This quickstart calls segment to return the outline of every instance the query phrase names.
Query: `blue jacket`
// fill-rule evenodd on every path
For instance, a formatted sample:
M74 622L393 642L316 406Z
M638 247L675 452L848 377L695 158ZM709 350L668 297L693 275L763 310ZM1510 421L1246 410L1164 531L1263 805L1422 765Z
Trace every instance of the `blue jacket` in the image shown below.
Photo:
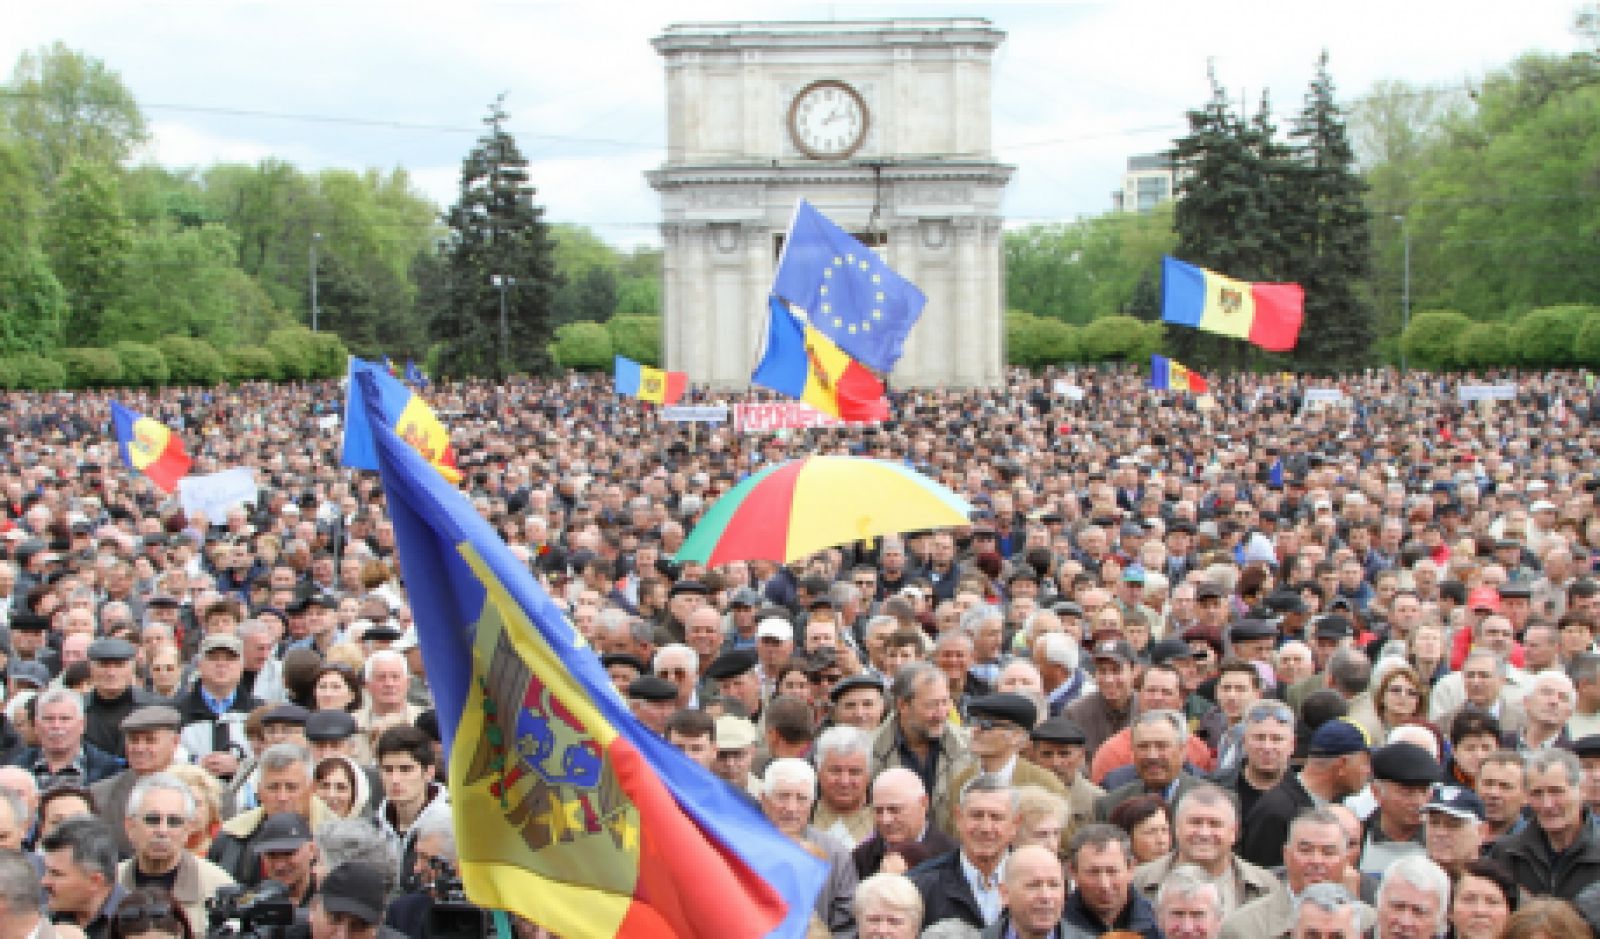
M86 787L116 775L126 768L126 763L118 757L96 747L85 741L81 745L84 779L82 784ZM41 753L40 747L28 747L14 752L7 761L8 765L18 766L31 772Z
M1068 897L1062 922L1083 930L1091 935L1099 935L1108 931L1128 931L1137 933L1146 939L1162 939L1163 935L1160 929L1153 906L1130 886L1128 902L1116 923L1104 924L1083 904L1081 893L1075 889Z

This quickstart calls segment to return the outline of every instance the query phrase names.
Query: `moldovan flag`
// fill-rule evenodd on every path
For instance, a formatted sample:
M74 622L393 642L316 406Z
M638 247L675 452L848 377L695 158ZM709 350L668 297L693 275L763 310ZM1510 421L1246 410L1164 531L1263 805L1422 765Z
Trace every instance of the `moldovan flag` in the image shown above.
M616 392L659 404L674 405L680 400L686 388L687 382L687 373L667 371L647 366L625 357L614 356L614 380Z
M1304 291L1300 284L1288 283L1254 283L1236 280L1167 256L1162 259L1162 320L1247 341L1269 351L1288 351L1294 348L1303 319Z
M451 483L458 483L462 478L447 429L423 399L390 372L386 366L368 362L352 356L349 361L341 465L360 469L375 470L379 468L366 399L366 385L356 379L364 373L376 376L373 403L386 422L408 443L412 446Z
M829 868L772 826L756 806L640 723L613 689L599 660L534 578L467 501L394 432L379 407L378 377L365 371L354 376L364 387L383 486L395 527L397 548L439 717L463 883L472 904L515 912L563 937L802 937Z
M179 480L189 472L192 461L185 451L181 439L166 425L131 410L116 402L111 402L113 427L124 464L143 474L162 491L170 493L176 489Z
M1206 393L1209 389L1208 381L1202 376L1176 361L1160 355L1151 356L1151 373L1150 384L1152 388L1159 390L1185 391L1199 394Z
M789 310L782 299L773 295L769 300L770 322L765 352L752 377L754 383L808 403L818 410L847 421L877 422L887 419L889 411L883 383L867 368L841 351L838 346L810 325L801 323Z

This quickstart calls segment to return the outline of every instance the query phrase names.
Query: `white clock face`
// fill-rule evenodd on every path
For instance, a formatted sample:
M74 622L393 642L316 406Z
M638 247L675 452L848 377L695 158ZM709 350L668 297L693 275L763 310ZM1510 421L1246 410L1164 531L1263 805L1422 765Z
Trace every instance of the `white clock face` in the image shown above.
M810 84L797 95L790 108L789 127L796 146L810 157L820 159L843 159L849 157L861 144L866 133L868 117L864 101L854 89L840 81L824 80Z

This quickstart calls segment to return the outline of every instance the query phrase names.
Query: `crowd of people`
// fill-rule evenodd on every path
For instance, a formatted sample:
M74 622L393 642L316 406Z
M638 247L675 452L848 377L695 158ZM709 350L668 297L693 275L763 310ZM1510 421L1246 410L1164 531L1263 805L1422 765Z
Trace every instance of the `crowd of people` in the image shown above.
M1003 390L896 390L889 423L758 433L672 422L594 378L433 385L423 393L450 429L466 495L567 613L638 720L739 793L829 867L811 922L818 937L1164 937L1570 937L1600 927L1600 442L1600 396L1584 373L1456 378L1376 372L1330 380L1252 374L1216 379L1206 398L1150 391L1131 369L1016 374ZM0 765L0 936L188 937L285 908L314 936L428 935L457 904L455 843L436 718L378 475L340 467L342 389L323 383L121 393L121 402L174 427L201 473L250 466L260 496L207 519L121 465L104 394L8 394L0 418L0 598L5 688ZM898 460L963 495L976 509L963 528L893 533L784 563L757 559L707 569L676 552L719 495L762 465L819 452ZM1508 400L1462 402L1460 383L1515 383ZM484 913L485 934L541 936L528 920Z

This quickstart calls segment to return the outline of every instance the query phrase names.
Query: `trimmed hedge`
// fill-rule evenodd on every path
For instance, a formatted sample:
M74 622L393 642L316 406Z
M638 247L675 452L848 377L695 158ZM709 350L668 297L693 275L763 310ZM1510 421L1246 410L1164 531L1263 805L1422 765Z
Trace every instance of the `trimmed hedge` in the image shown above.
M551 346L551 353L562 368L584 371L596 371L611 370L614 360L612 336L602 324L584 321L559 326L555 332L555 339Z
M123 340L114 344L112 348L121 359L124 383L139 386L162 385L170 379L170 372L164 356L155 346L130 340Z
M122 384L125 373L123 362L115 350L106 348L80 347L58 350L55 357L65 370L67 384L73 387L103 387Z

